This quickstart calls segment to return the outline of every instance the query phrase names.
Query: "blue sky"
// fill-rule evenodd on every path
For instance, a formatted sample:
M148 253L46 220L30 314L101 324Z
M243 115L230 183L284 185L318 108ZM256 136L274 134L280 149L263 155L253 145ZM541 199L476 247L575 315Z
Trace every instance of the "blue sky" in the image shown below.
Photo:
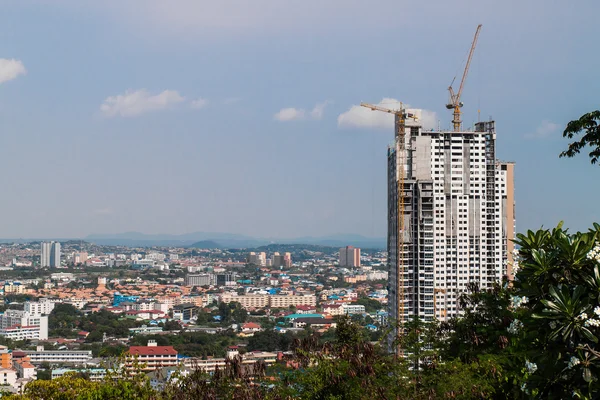
M479 106L483 119L493 116L498 125L498 158L516 161L517 229L555 226L561 219L572 229L585 229L600 218L598 168L590 165L585 155L573 160L557 159L567 142L560 137L565 123L598 106L600 55L596 50L600 27L596 22L600 4L593 0L577 2L577 7L557 0L428 2L331 0L293 2L273 0L207 2L202 0L161 1L147 0L84 2L77 0L0 1L0 130L2 134L3 190L0 199L0 237L80 237L92 233L138 231L147 233L230 232L265 237L289 237L343 233L384 236L386 232L386 148L394 136L388 120L352 109L362 101L375 102L395 98L423 110L429 122L447 128L452 117L445 107L448 83L462 68L477 23L484 24L463 98L465 126L476 120Z

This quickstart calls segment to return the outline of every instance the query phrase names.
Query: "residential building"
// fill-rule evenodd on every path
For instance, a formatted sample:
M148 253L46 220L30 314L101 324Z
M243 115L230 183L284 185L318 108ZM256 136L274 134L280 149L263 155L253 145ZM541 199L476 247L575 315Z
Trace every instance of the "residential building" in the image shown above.
M21 294L25 293L26 289L25 285L24 285L19 282L6 282L4 285L4 293L7 294Z
M185 278L185 286L209 286L214 284L214 276L211 274L187 274Z
M28 357L25 357L15 361L14 365L14 369L15 369L19 378L24 379L28 379L35 380L37 377L37 372L35 367L30 361Z
M52 364L87 364L92 358L92 351L82 350L45 350L43 346L37 346L37 350L26 350L22 351L29 357L30 364L38 365L46 362Z
M77 252L73 253L73 264L84 264L87 262L88 258L88 253L86 252Z
M38 314L34 314L21 310L7 310L3 313L0 313L0 335L13 340L20 340L31 339L44 340L48 338L48 316Z
M61 244L58 242L51 241L53 242L41 242L41 261L40 263L41 267L60 267L61 259Z
M34 302L28 301L24 303L24 311L31 314L40 315L49 315L55 307L55 302L46 300L47 299L43 299L38 302Z
M221 302L229 303L232 302L239 302L243 308L248 309L264 308L269 305L269 295L256 294L240 295L229 293L225 293L221 295Z
M14 387L17 381L17 374L16 370L4 368L0 368L0 385L4 385L5 386L9 385Z
M324 314L326 314L332 316L344 315L344 309L343 309L341 304L326 304L322 306Z
M466 291L469 284L475 284L485 290L506 276L511 277L512 273L507 266L511 260L515 225L514 202L514 163L497 161L495 150L496 134L494 121L476 123L474 131L449 132L445 131L424 131L420 125L407 126L404 130L396 115L396 131L405 130L404 141L399 140L400 135L396 132L396 142L388 151L388 214L389 320L405 321L416 316L426 320L445 320L460 314L459 296Z
M339 265L342 267L360 267L361 263L361 248L356 248L352 246L347 246L339 250Z
M364 305L352 304L342 304L343 313L346 315L360 314L364 314L365 312L365 307Z
M291 253L287 252L283 254L283 255L278 252L274 252L271 258L271 266L274 267L284 267L289 268L292 264Z
M243 324L241 328L242 329L242 333L246 335L247 336L251 336L256 332L262 331L261 330L261 326L253 322L248 322L244 324Z
M13 368L12 352L5 346L0 346L0 367L3 368Z
M312 306L316 306L316 296L311 294L309 295L269 295L269 306L272 308L288 308L291 306L305 305Z
M61 368L59 369L52 369L51 379L56 379L61 377L68 373L84 373L88 378L91 381L97 382L102 381L106 378L107 370L103 368L78 369Z
M251 264L258 266L266 266L266 253L264 252L257 253L253 252L250 252L248 258L248 263Z
M138 364L143 371L152 371L162 367L178 365L178 352L171 346L157 346L156 341L150 340L147 346L131 346L126 354L125 365L127 369L134 369L135 364Z

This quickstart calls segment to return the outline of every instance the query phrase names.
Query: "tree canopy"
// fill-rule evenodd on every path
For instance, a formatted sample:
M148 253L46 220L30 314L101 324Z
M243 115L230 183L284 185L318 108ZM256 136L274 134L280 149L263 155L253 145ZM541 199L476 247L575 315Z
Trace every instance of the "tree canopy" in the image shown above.
M590 150L589 156L592 164L596 164L600 156L600 110L596 110L585 114L578 119L569 122L563 133L563 137L570 139L583 132L583 135L580 139L570 143L567 150L563 151L560 155L560 157L573 157L581 152L585 147L589 146Z

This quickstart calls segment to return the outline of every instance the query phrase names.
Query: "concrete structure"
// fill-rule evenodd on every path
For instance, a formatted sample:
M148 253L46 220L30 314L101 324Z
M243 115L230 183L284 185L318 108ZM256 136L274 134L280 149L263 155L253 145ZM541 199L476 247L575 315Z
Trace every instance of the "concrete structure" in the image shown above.
M316 305L316 295L269 295L269 306L272 308L288 308L291 306L305 305L312 306Z
M125 365L126 368L132 370L137 362L143 371L153 371L159 368L178 365L177 351L171 346L157 346L155 341L149 340L147 346L133 346L126 352Z
M283 254L283 255L277 252L276 252L272 255L271 260L271 266L274 267L283 267L290 268L292 264L291 253L287 252Z
M0 368L0 385L9 385L14 387L17 381L17 373L16 371L12 369Z
M88 253L86 252L78 252L80 253L75 252L74 254L73 252L73 264L83 264L87 262L88 258Z
M269 305L269 295L244 295L240 296L236 294L229 293L225 293L220 296L221 301L226 303L235 302L239 302L243 308L248 309L263 308Z
M90 381L96 381L94 382L102 381L106 378L107 370L102 368L78 369L60 368L62 369L52 369L51 379L56 379L61 377L68 373L82 373L86 375Z
M28 380L26 379L35 380L37 377L37 372L34 365L30 361L27 356L14 362L14 366L19 378Z
M41 267L60 267L61 257L61 246L59 242L41 242L41 256L40 263Z
M187 322L193 319L197 312L197 307L193 304L188 303L188 304L177 305L173 307L173 319L178 321Z
M43 346L37 346L37 350L34 351L30 350L25 350L24 352L29 358L31 364L38 365L46 362L52 364L87 364L92 358L92 351L80 350L45 350Z
M9 368L9 369L13 367L12 352L5 346L0 346L0 367L3 368Z
M6 282L4 285L4 293L7 294L11 294L9 293L16 294L21 294L25 293L25 286L23 285L19 282Z
M19 310L6 310L4 313L0 314L0 335L13 340L23 340L27 339L36 340L44 340L48 338L48 316L41 315Z
M258 266L266 266L267 263L266 254L265 252L256 253L254 252L250 252L248 258L248 263L251 264Z
M406 320L414 316L427 320L451 318L460 312L458 298L471 282L486 290L505 275L512 276L506 264L511 261L512 239L515 231L514 198L514 164L497 161L495 151L496 134L494 121L476 123L475 131L455 132L424 131L419 125L407 126L403 150L398 142L388 150L388 190L389 316L391 320ZM401 292L397 292L397 279L400 268L403 272L400 288ZM405 230L399 238L399 220L403 220ZM399 188L399 181L404 176L404 186ZM399 308L403 311L403 315L396 315Z
M342 267L360 267L360 248L355 248L352 246L347 246L339 250L339 265Z
M346 315L360 314L364 314L365 312L365 307L364 305L352 304L344 304L342 305L343 313Z
M185 278L185 286L209 286L215 283L214 275L210 274L187 274Z
M40 315L49 315L55 307L55 302L49 301L46 298L46 301L34 302L29 301L24 303L24 311L31 314Z
M235 285L235 274L231 272L226 273L218 274L216 276L216 285L219 286L231 286Z

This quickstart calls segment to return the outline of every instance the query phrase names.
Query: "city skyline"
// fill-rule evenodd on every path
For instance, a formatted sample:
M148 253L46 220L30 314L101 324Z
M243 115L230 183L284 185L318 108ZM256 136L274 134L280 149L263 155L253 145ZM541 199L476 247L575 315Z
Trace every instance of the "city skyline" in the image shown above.
M567 122L594 108L599 84L594 78L597 54L588 54L600 29L592 21L600 7L589 0L572 9L537 1L484 6L474 1L461 1L462 8L439 2L434 9L388 1L376 8L359 2L304 3L285 6L269 1L256 8L234 1L229 6L186 1L167 8L154 1L146 2L145 13L138 13L140 2L88 4L67 0L57 2L7 3L0 18L0 118L4 144L0 153L8 169L4 190L12 194L0 201L3 221L0 237L80 238L94 233L138 231L146 233L227 232L262 237L298 237L348 233L384 238L387 228L385 163L382 156L393 139L393 120L355 108L362 100L394 106L394 98L424 110L421 118L433 127L449 128L451 116L445 109L447 85L460 70L475 25L484 24L465 94L465 126L491 115L499 124L498 158L516 161L517 231L554 226L562 219L571 230L584 230L600 216L593 199L600 194L600 188L586 183L595 170L584 157L559 161L558 154L567 146L560 133ZM562 191L552 191L553 184L560 180ZM575 197L578 207L564 207Z

